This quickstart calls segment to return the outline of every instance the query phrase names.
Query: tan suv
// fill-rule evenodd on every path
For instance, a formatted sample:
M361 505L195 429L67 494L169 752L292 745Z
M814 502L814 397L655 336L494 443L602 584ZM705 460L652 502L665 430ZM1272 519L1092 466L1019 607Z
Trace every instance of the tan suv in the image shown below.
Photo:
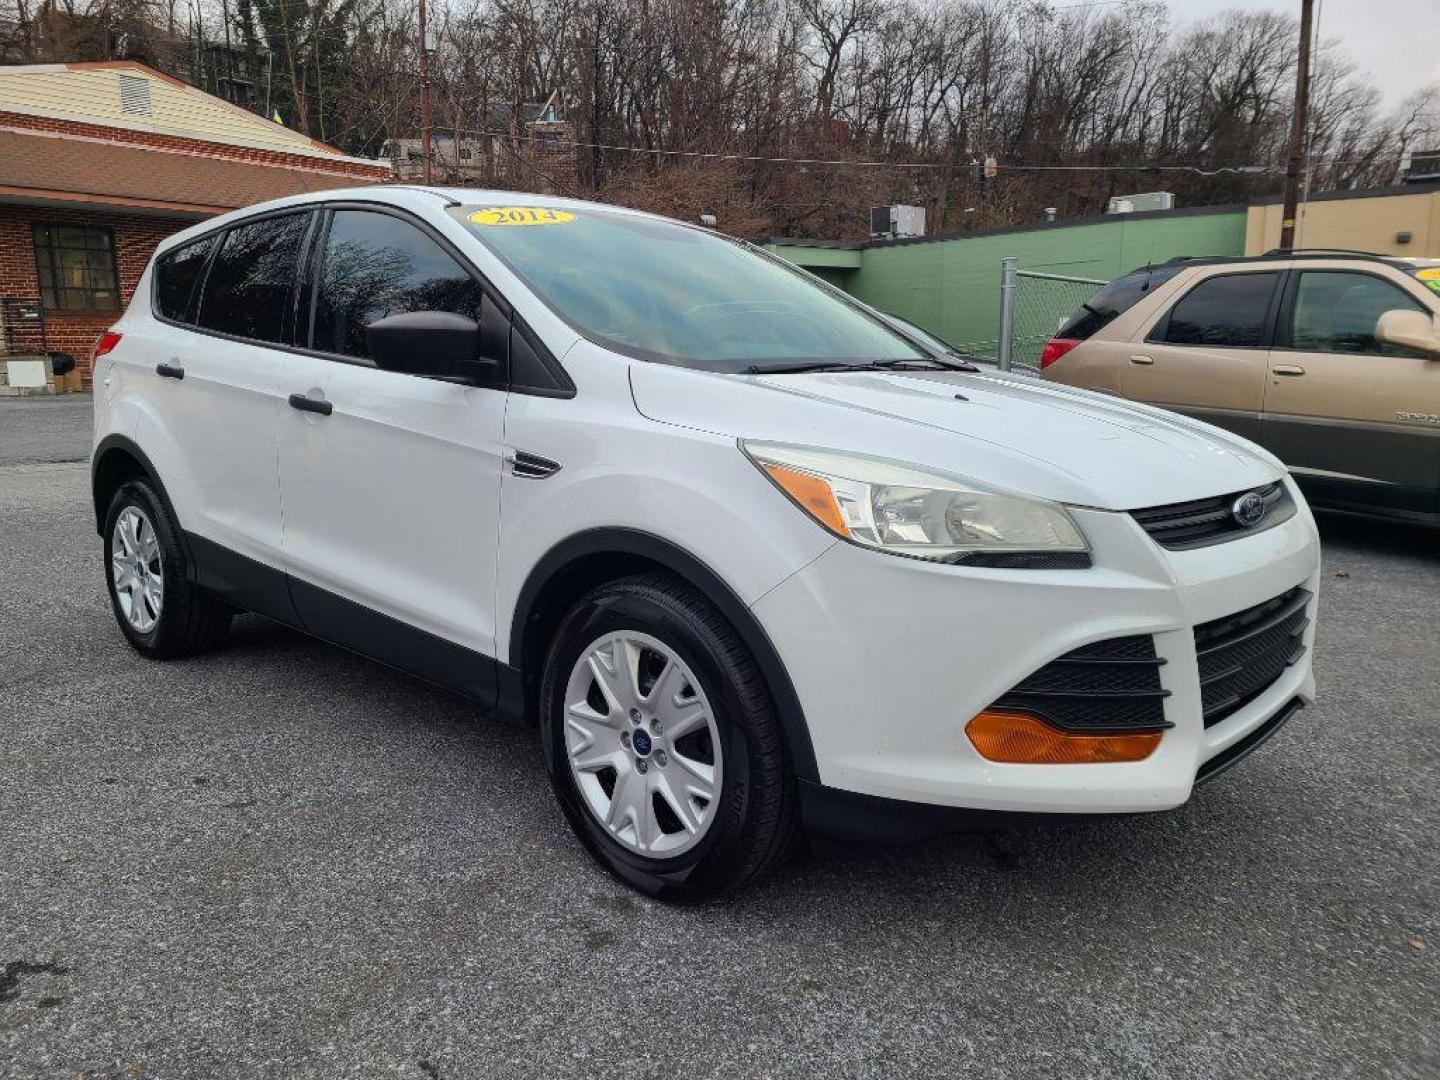
M1230 429L1267 447L1288 465L1315 505L1440 523L1440 260L1407 260L1360 253L1304 250L1237 259L1182 259L1138 269L1106 285L1065 322L1041 354L1042 377L1169 408Z

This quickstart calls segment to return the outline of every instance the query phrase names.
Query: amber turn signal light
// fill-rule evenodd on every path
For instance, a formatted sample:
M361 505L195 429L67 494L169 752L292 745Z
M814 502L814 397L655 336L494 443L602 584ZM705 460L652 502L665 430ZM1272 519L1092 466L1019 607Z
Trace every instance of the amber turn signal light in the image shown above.
M794 500L824 526L843 537L848 537L849 533L831 487L825 480L775 463L765 462L761 464L768 475Z
M1021 713L987 711L979 714L969 721L965 729L966 735L981 755L992 762L1024 764L1069 764L1140 761L1148 757L1158 745L1163 734L1159 732L1113 735L1076 735L1057 730L1036 717Z

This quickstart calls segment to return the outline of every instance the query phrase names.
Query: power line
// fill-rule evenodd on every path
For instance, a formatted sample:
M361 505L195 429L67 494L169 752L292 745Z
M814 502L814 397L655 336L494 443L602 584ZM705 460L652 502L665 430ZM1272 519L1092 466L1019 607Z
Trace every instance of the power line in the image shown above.
M550 143L574 148L675 157L757 163L926 170L954 170L980 168L980 163L901 162L772 156L664 149L557 139L550 139ZM1202 166L1173 164L1064 165L997 164L998 169L1014 172L1184 172L1202 176L1229 174L1266 174L1278 171L1278 167L1266 165L1227 166L1208 168ZM496 138L512 138L511 133L463 129L472 135Z

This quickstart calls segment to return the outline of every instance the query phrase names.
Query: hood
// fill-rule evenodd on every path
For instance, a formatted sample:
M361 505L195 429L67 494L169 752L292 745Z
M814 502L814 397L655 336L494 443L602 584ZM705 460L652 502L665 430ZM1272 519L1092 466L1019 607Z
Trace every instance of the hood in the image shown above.
M926 466L1027 494L1081 506L1126 510L1216 496L1274 482L1285 470L1272 456L1248 441L1187 417L1085 391L1023 377L955 372L870 372L748 376L717 374L642 362L631 367L631 387L638 410L649 419L739 438L792 443L862 453Z

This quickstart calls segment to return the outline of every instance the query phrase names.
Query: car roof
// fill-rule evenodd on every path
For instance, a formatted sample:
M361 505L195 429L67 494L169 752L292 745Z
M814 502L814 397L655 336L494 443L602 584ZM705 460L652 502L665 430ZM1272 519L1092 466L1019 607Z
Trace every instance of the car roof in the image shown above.
M193 238L253 216L320 203L341 202L382 202L417 211L426 196L439 200L443 207L489 205L535 206L559 209L590 210L602 209L610 213L665 222L684 227L699 228L691 223L643 211L576 197L548 195L499 189L452 187L406 183L389 183L315 191L289 196L242 208L197 223L168 237L158 245L157 251L166 251L182 245Z
M1440 264L1440 260L1398 256L1348 249L1314 248L1280 249L1276 248L1255 256L1177 256L1160 263L1147 264L1130 271L1131 274L1155 270L1162 267L1265 264L1269 262L1314 259L1378 262L1404 269Z

